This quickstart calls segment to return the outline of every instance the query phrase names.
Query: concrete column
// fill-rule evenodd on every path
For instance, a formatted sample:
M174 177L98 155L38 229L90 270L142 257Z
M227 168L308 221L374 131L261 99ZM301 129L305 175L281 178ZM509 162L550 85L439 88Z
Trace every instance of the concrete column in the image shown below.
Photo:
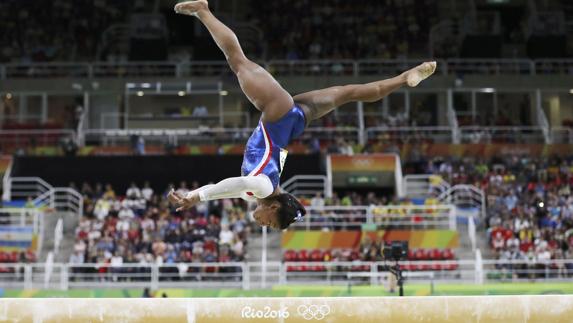
M48 97L47 93L42 93L41 111L41 123L46 123L48 118Z
M365 136L364 134L365 130L364 109L364 103L360 101L361 102L357 102L357 114L359 130L359 134L358 143L362 145L365 143Z
M18 121L21 123L25 121L25 117L27 116L28 106L28 95L26 94L21 94L20 96L18 114Z

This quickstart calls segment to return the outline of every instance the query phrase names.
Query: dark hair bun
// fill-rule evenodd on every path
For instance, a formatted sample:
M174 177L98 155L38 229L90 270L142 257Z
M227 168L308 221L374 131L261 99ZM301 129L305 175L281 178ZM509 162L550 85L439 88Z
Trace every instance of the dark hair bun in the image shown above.
M291 194L287 193L282 193L275 197L275 200L279 202L280 206L278 213L278 222L281 230L288 228L289 225L295 222L300 222L306 214L306 210L302 204Z

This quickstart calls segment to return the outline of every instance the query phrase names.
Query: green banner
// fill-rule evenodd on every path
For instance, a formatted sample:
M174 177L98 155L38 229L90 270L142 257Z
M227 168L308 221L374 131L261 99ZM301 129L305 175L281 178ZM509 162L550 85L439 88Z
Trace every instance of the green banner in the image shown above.
M174 297L178 298L201 297L339 297L362 296L398 296L394 293L390 293L382 286L314 286L278 285L268 290L213 289L162 289L151 292L153 297ZM494 283L481 285L467 284L447 284L435 283L433 287L429 284L405 284L405 294L409 296L447 296L480 295L533 295L556 294L573 294L573 283L569 282L563 283ZM1 297L18 298L54 297L63 298L140 298L144 294L142 289L80 289L67 291L55 290L0 290Z

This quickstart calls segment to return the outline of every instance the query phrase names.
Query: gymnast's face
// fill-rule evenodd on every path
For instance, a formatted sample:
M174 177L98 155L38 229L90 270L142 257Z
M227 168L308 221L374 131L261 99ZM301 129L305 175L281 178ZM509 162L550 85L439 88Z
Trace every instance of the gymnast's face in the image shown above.
M278 221L278 209L280 208L280 204L277 202L273 202L269 204L265 203L259 203L253 214L253 216L258 225L270 227L274 229L279 229L280 227Z

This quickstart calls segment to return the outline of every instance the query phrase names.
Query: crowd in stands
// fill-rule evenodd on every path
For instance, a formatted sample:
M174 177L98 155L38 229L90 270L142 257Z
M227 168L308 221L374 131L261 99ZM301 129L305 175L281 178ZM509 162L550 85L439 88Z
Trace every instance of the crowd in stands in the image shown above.
M497 268L512 275L523 277L542 277L546 275L545 270L551 270L551 275L565 276L573 273L573 263L567 262L548 264L551 260L573 260L573 195L571 191L573 186L573 158L546 158L526 156L509 155L504 157L496 157L490 160L471 158L455 159L439 158L423 161L422 172L439 175L452 184L470 184L482 189L486 193L487 216L484 220L487 234L485 238L492 249L484 254L486 258L492 257L505 261ZM308 200L303 200L306 205L317 207L333 205L384 205L411 204L411 201L389 198L372 193L362 194L351 192L340 196L335 193L332 198L324 198L320 193ZM363 241L359 251L340 251L335 258L333 253L322 253L323 257L341 260L381 260L381 242ZM298 259L296 255L288 259ZM521 262L513 265L511 261ZM291 268L294 272L300 269ZM315 259L309 255L308 259Z
M294 60L299 59L354 59L375 58L384 59L408 57L417 52L427 53L428 36L430 28L437 20L437 1L431 0L416 1L372 0L348 1L340 0L328 1L306 0L293 2L285 0L274 1L252 0L253 19L263 30L268 46L269 58Z
M504 157L498 157L488 161L468 158L457 161L441 160L429 163L428 169L430 173L440 174L453 184L463 183L472 184L485 191L487 198L487 215L486 224L489 243L496 258L503 260L536 261L543 263L552 260L573 259L573 195L571 191L573 184L573 158L551 158L511 155ZM559 270L573 270L573 265L552 265L550 269ZM507 269L521 269L524 265L513 265L509 263L500 267Z
M173 187L172 185L164 192L155 192L147 182L141 189L134 182L124 194L117 192L109 185L104 186L98 183L94 186L84 183L80 190L85 199L85 212L75 232L76 240L73 253L69 258L71 264L98 263L97 271L103 273L116 270L123 264L163 264L225 262L243 261L246 255L247 236L250 230L246 216L246 205L240 200L224 200L201 204L187 211L177 212L169 205L165 194ZM195 182L189 189L183 181L176 190L183 195L199 186ZM176 269L180 274L197 270L189 267ZM77 266L75 272L92 271L96 269Z
M382 1L366 0L351 2L339 0L331 1L308 0L293 2L283 0L277 1L252 0L249 6L250 17L243 18L262 30L268 44L269 58L297 59L386 58L407 57L415 54L427 56L429 28L438 20L436 0L412 1L402 1L386 0ZM47 2L24 0L9 0L0 2L0 29L8 31L0 35L0 42L5 45L0 52L0 62L18 61L22 62L41 61L71 61L94 60L104 31L114 24L127 22L131 13L141 11L149 12L152 8L149 1L141 0L134 1L84 0L72 2L60 0ZM118 53L110 53L105 56L117 58Z
M4 31L0 36L0 41L3 45L0 51L0 62L18 61L23 62L68 61L94 60L98 44L104 31L116 22L125 21L128 12L132 3L127 1L99 0L95 1L91 0L68 1L60 0L48 1L14 0L0 1L0 29Z
M427 57L429 52L429 41L431 28L448 17L461 20L466 12L439 12L438 0L358 0L354 1L334 0L302 0L293 2L286 0L251 0L234 6L233 12L216 2L211 5L224 21L234 26L254 26L253 30L262 31L268 59L383 59ZM114 32L105 33L110 27L129 24L132 13L163 13L168 26L179 26L171 8L173 2L143 0L125 1L99 0L80 0L72 2L61 0L46 2L27 0L5 0L0 2L0 29L8 31L0 35L0 42L4 45L0 51L0 62L91 61L104 59L110 61L127 61L133 53L126 53L125 45L107 48L102 40L111 35L109 42L114 42ZM159 35L168 38L165 43L171 44L167 58L186 61L194 56L195 49L181 28L173 28L168 35L162 31ZM516 14L501 15L505 41L524 43L527 18L515 10ZM454 36L443 35L444 39L436 46L434 54L439 57L453 57L459 54L459 40ZM476 31L488 33L495 25L490 20L482 21L482 16L493 20L493 15L478 15L476 24L482 27ZM244 46L248 47L252 42L261 43L258 39L244 38ZM333 66L333 73L341 72L347 67L338 64ZM254 56L262 56L263 50L258 49L253 51ZM156 22L149 20L152 31ZM123 37L116 37L122 42L129 42ZM542 22L553 30L556 26ZM129 26L138 31L136 24Z

